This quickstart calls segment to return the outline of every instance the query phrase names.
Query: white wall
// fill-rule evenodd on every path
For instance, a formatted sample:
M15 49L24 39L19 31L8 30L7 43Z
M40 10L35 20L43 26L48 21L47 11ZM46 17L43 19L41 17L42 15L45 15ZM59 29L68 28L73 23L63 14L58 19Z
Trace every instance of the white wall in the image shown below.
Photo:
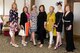
M11 6L14 1L15 0L5 0L5 15L9 15L9 12L11 8ZM24 0L16 0L17 5L18 9L19 16L20 18L20 15L24 6Z
M57 10L56 3L60 1L62 1L63 2L63 6L64 4L64 0L36 0L35 2L38 9L40 5L45 5L46 11L47 13L49 11L49 7L52 6L56 7L55 8L55 13Z
M3 15L3 0L0 0L0 15Z
M5 15L9 15L9 11L11 9L11 6L14 1L14 0L5 0ZM17 6L18 7L19 18L24 6L24 0L16 0ZM26 2L25 3L27 4L27 1L29 1L29 4L30 4L30 0L26 0ZM2 3L2 0L0 0L0 5ZM30 6L28 6L30 10ZM27 6L27 5L26 5Z
M31 11L31 7L30 3L31 5L31 0L26 0L26 5L28 8L29 13Z
M11 8L11 6L14 1L15 0L5 0L5 15L9 15L9 12Z
M16 0L17 5L18 9L18 15L20 18L20 15L22 12L24 5L24 0Z
M74 5L74 34L76 35L80 35L80 2L75 2Z

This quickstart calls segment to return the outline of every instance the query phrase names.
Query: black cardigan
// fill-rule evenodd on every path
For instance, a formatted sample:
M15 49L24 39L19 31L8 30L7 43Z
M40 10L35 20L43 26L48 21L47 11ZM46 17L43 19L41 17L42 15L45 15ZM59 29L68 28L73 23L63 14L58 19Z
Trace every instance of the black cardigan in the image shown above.
M25 29L25 24L27 21L27 15L23 12L22 11L20 21L20 25L23 25Z
M39 12L39 14L37 18L37 26L39 29L42 28L40 29L44 28L44 23L47 19L47 15L46 12Z
M69 24L67 25L73 25L73 23L74 17L73 12L69 12L66 16L65 15L63 19L67 21L71 21L67 23Z

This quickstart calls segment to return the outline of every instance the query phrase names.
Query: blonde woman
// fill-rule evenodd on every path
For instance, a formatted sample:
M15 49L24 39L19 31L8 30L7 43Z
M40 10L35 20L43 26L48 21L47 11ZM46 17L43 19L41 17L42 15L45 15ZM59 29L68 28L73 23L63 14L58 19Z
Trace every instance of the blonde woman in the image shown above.
M13 2L12 7L9 13L9 19L10 25L10 29L9 33L11 37L11 41L10 44L15 47L19 47L18 46L15 41L15 32L17 32L18 24L18 14L17 9L17 5L18 4L14 3Z
M49 33L50 39L49 40L49 44L48 48L51 48L52 46L53 38L53 34L55 37L56 33L56 28L53 27L55 22L55 18L54 7L52 6L50 6L48 15L47 16L47 30Z
M37 32L37 10L36 12L37 8L34 4L32 7L32 10L30 19L31 29L30 27L31 35L31 41L33 42L34 46L36 46L35 35L36 30Z

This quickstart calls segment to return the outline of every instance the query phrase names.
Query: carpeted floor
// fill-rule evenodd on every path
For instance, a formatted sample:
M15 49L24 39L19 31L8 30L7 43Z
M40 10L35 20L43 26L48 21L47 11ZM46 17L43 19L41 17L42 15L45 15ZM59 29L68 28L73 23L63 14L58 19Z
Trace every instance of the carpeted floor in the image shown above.
M25 47L22 46L20 42L21 40L21 38L17 36L16 39L17 43L19 44L19 48L12 47L9 43L10 39L10 37L5 37L7 36L0 35L0 53L64 53L65 49L65 44L58 49L56 50L52 49L54 48L54 46L50 49L47 48L48 44L48 42L46 40L43 48L39 48L37 44L37 46L33 46L32 43L28 42L27 46ZM74 53L80 53L80 38L76 38L75 36L75 45L77 49L76 49Z

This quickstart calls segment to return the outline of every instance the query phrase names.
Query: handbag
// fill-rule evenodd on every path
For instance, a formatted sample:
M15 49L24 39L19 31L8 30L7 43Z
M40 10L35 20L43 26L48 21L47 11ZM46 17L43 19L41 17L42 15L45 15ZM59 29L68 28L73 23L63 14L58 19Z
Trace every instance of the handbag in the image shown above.
M26 36L25 31L22 29L20 29L19 34L21 36Z
M25 25L25 31L27 37L29 35L30 23L31 22L26 22Z

